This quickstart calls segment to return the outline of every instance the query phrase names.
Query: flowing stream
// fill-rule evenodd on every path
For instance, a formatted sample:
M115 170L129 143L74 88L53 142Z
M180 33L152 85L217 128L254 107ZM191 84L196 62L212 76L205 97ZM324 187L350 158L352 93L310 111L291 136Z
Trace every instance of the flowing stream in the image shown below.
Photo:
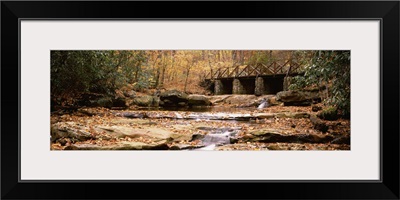
M182 108L176 107L158 107L140 108L137 110L150 111L172 111L199 112L203 113L214 112L231 113L247 111L253 111L257 109L252 107L240 108L231 107L221 106L199 106L197 107L190 107L192 108L186 107Z
M240 129L230 129L223 132L213 131L209 133L202 139L201 140L205 147L199 148L194 150L213 150L216 148L215 147L231 143L230 139L236 135Z
M228 121L233 124L229 128L223 127L213 128L205 127L201 130L207 132L207 133L204 137L200 138L204 147L191 150L213 150L217 147L222 145L231 144L231 138L236 136L235 135L240 132L241 128L240 123L252 123L248 121L230 120ZM210 120L206 117L212 113L218 113L218 115L232 114L245 111L252 111L258 108L241 108L223 107L219 107L213 106L215 107L204 107L182 108L145 108L140 110L155 111L176 111L176 115L179 116L179 112L199 112L200 116L202 120ZM221 121L223 120L212 120L215 121Z
M253 107L239 108L223 106L205 106L203 107L187 107L183 108L169 107L165 108L161 107L157 108L140 108L139 111L172 111L174 117L171 117L170 120L184 120L179 123L184 125L194 121L202 123L200 122L210 123L211 126L206 125L203 127L198 128L202 133L196 135L196 138L192 137L192 141L200 139L202 147L193 149L191 150L214 150L216 147L233 143L230 141L235 140L235 136L242 130L243 123L248 124L256 125L258 124L253 124L255 120L250 113L258 109L257 107ZM134 114L127 113L129 114L122 114L126 117L137 118L141 118L143 114L133 113ZM217 125L221 122L221 126Z

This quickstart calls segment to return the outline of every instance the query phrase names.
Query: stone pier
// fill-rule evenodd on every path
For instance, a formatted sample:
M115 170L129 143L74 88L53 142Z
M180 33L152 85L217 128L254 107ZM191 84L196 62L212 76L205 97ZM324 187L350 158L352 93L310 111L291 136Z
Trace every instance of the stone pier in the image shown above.
M215 80L214 89L214 94L216 95L220 95L224 94L224 90L223 86L224 87L221 80Z
M240 80L238 79L234 79L233 81L232 94L245 94L243 85L242 84Z
M214 80L214 91L213 91L215 95L232 94L253 94L258 96L268 94L275 94L280 91L284 91L284 75L280 76L266 76L250 77L226 78L218 79Z
M289 85L290 87L292 77L284 77L283 82L283 89L284 91L288 91L289 89Z
M261 77L257 77L255 81L255 89L254 93L256 96L260 96L260 95L264 94L265 87L264 86L264 79Z

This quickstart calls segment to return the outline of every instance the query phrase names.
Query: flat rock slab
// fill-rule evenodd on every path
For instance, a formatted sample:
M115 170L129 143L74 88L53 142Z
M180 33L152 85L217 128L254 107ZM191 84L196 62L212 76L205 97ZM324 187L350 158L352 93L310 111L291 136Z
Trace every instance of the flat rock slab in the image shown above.
M299 151L310 150L316 151L321 150L327 151L332 150L350 150L350 146L346 144L337 144L327 143L329 144L313 143L314 144L308 143L303 144L295 143L265 143L265 147L269 149L270 150L285 150L283 151L290 150L295 150Z
M136 138L141 137L157 139L169 139L172 133L171 131L160 128L155 127L137 128L128 127L122 126L96 126L96 130L103 131L105 131L111 135L114 135L118 137L125 137Z
M207 97L212 104L215 104L224 103L225 100L231 96L233 95L214 95L212 96L207 96Z
M239 141L244 142L253 142L274 143L278 142L287 143L327 143L334 142L338 144L342 141L338 140L334 140L337 139L333 136L328 134L321 135L317 134L287 134L282 132L282 131L274 129L262 129L264 130L259 130L251 132L241 137L236 138L239 143ZM342 142L345 143L345 141Z
M297 119L302 118L308 118L311 116L307 113L303 112L284 112L282 113L277 113L274 115L278 118L293 118Z
M255 113L253 116L259 119L266 119L275 118L276 115L277 117L277 114L271 113Z
M164 128L152 126L140 127L133 127L118 125L109 126L101 125L96 125L89 128L85 126L80 125L74 122L58 122L60 123L53 124L51 128L51 141L54 142L62 138L69 138L76 142L80 142L88 140L94 140L99 139L108 140L112 138L124 138L126 137L135 139L136 138L145 139L150 142L158 142L164 140L170 142L185 140L189 140L192 138L192 134L188 132L187 134L179 134L175 133L171 130Z
M133 142L124 141L113 144L106 145L86 144L74 144L65 148L64 150L168 150L169 146L164 142L157 143L155 144L150 144L139 142Z

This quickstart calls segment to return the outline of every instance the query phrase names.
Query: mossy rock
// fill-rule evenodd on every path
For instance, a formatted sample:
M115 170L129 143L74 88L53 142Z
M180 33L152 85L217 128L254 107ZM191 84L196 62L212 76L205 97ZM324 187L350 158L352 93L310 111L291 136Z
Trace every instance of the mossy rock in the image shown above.
M158 100L159 102L158 98L154 98L153 96L146 95L144 96L136 96L138 97L134 98L133 103L138 106L145 107L158 106Z
M160 100L159 105L165 107L184 107L187 105L188 101L188 96L186 93L178 91L179 90L170 90L168 91L162 92L160 95Z
M325 120L337 120L339 118L337 110L335 107L327 107L317 114L318 117Z

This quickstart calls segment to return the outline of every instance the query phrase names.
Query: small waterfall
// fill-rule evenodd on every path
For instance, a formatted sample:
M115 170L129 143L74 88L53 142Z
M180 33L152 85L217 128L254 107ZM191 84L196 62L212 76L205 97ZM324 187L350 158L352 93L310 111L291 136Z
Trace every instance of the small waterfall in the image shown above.
M260 102L262 103L258 106L258 110L259 109L267 108L269 106L268 102L268 99L264 99Z
M203 140L202 138L202 143L205 145L216 144L220 145L221 144L228 144L229 142L229 135L223 134L208 134L206 135L205 136Z
M232 128L226 129L228 128L223 128L221 129L212 131L212 132L206 135L205 135L203 139L201 139L203 145L204 143L205 147L199 148L195 150L213 150L216 148L214 147L220 146L226 144L230 144L230 138L236 135L240 129L241 128Z

